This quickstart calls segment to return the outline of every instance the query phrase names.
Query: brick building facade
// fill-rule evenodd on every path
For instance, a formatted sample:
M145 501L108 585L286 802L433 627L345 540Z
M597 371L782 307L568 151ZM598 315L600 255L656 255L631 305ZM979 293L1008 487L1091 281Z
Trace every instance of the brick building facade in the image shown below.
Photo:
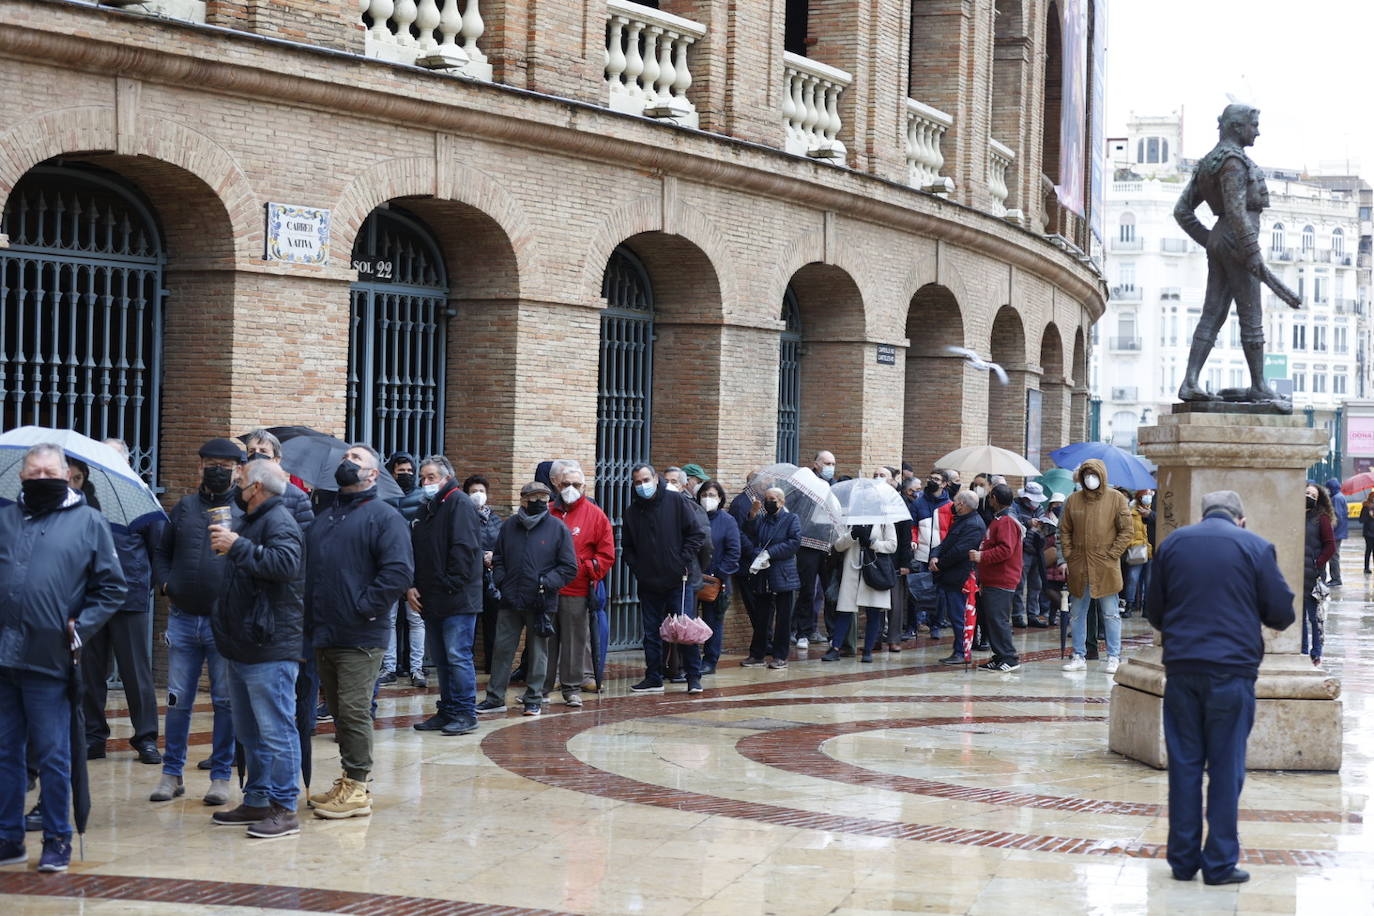
M0 18L0 204L5 205L5 339L4 426L58 419L83 400L137 404L147 419L144 467L174 496L195 484L194 448L205 438L265 425L305 424L340 435L361 427L350 411L369 403L379 426L398 416L437 432L459 472L484 472L503 511L541 458L575 456L589 467L617 445L606 359L606 266L623 255L648 289L652 357L635 404L645 412L646 457L662 465L696 460L733 487L777 454L782 303L791 289L800 337L799 453L831 448L845 474L908 458L919 469L952 447L983 442L1026 448L1028 391L1040 391L1042 454L1085 432L1087 331L1105 307L1102 281L1086 259L1086 219L1058 206L1041 161L1064 131L1046 36L1060 31L1060 5L1044 0L812 0L808 3L662 0L655 9L619 0L378 0L361 4L331 0L155 0L129 9L75 0L11 0ZM434 253L423 280L379 290L348 256L378 209L394 213ZM264 259L267 202L322 208L332 217L327 262L311 266ZM445 306L432 314L435 379L402 359L368 378L358 335L423 345L414 312L384 312L435 298ZM83 257L120 263L146 255L166 294L138 298L76 280ZM155 240L101 246L92 227L121 231L113 199L145 214ZM124 389L88 371L93 345L141 364ZM1003 389L943 348L966 346L1005 365L1013 381ZM147 319L148 337L120 310L114 331L80 330L85 318L125 302ZM37 310L38 328L14 331L25 310ZM783 48L800 26L804 55ZM404 429L377 445L409 445ZM358 312L368 295L382 312Z

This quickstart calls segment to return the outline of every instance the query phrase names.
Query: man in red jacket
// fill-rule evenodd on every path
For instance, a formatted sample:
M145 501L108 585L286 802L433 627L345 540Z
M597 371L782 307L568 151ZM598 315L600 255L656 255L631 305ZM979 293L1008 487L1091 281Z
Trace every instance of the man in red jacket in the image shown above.
M983 670L999 672L1016 671L1020 666L1012 636L1011 609L1014 591L1019 586L1022 574L1022 540L1025 528L1009 511L1014 498L1011 488L1004 483L993 487L988 496L988 505L994 515L979 549L970 551L970 559L976 563L982 601L983 625L993 652L991 659L978 667Z
M572 536L578 567L577 577L560 591L556 627L556 640L550 640L548 661L544 692L550 694L556 682L561 686L565 705L576 708L584 705L581 694L589 633L588 600L593 584L608 575L615 558L614 534L608 518L599 507L584 495L585 477L579 466L572 462L559 462L563 465L559 478L554 480L559 499L550 509L552 515L563 520Z

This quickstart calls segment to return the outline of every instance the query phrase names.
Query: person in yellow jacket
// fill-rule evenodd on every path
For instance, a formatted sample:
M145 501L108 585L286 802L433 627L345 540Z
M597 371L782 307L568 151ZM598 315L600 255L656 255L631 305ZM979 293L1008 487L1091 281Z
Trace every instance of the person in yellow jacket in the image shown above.
M1142 609L1144 574L1152 554L1146 520L1152 510L1146 501L1151 499L1144 490L1133 496L1123 492L1128 497L1132 522L1132 537L1123 556L1124 586L1123 596L1124 606L1121 616L1126 619L1134 612Z
M1119 561L1133 538L1135 517L1124 494L1110 488L1105 463L1090 458L1075 472L1075 481L1082 488L1068 497L1060 520L1059 539L1067 564L1067 583L1070 596L1070 627L1075 655L1063 667L1067 672L1086 669L1086 615L1092 600L1097 598L1103 613L1108 650L1107 674L1114 673L1120 664L1121 630L1119 596L1124 584Z

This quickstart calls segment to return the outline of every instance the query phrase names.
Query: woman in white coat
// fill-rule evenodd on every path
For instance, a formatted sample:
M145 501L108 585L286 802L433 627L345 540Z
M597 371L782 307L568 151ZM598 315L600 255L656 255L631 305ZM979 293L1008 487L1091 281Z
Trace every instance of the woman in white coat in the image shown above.
M875 554L892 556L897 550L896 528L890 521L875 525L852 526L847 533L837 538L834 546L837 553L841 553L842 575L836 610L836 620L829 651L822 657L822 661L836 661L841 657L839 647L843 646L851 626L855 625L858 612L861 608L867 611L867 621L862 658L862 662L872 662L872 650L881 633L886 613L890 606L892 591L888 589L879 591L872 588L864 580L862 570L862 554L865 547L872 549Z

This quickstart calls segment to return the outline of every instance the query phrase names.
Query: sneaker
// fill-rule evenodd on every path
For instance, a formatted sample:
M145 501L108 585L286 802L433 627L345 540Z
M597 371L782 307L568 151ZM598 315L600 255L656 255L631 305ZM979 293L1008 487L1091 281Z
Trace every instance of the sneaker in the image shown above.
M185 789L182 777L170 775L163 773L156 787L150 795L149 800L153 802L160 802L167 801L185 794Z
M413 728L418 731L437 731L442 729L448 722L447 718L437 713L432 715L422 722L414 724Z
M821 662L832 662L840 660L841 656L839 650L833 647L831 647L821 658Z
M676 684L682 683L686 683L688 679L686 673L679 672L669 676L668 682Z
M272 813L272 806L251 806L241 802L236 808L226 811L215 812L212 816L212 823L221 826L244 826L257 823Z
M796 639L795 644L798 649L805 649L809 648L809 638L803 636Z
M306 801L307 807L313 808L326 803L333 799L341 790L346 779L344 776L339 776L334 782L330 789L324 792L308 795Z
M203 798L203 803L207 806L217 806L226 804L230 796L230 784L228 779L212 779L210 788Z
M687 690L687 694L700 694L704 692L704 689L699 680L689 680Z
M336 789L320 802L316 802L313 806L315 816L326 819L341 819L368 816L372 813L372 799L365 781L342 777L336 783Z
M961 654L952 654L952 655L939 659L940 664L951 666L965 664L965 657Z
M316 710L316 720L319 722L328 722L333 720L333 717L325 703L320 703Z
M382 673L379 679L379 684L384 686L394 684L397 682L397 674L393 671L387 671Z
M717 667L715 663L704 663L701 668L701 675L704 676L712 675L716 674L716 669Z
M1080 671L1086 669L1086 662L1083 656L1074 654L1070 661L1062 666L1062 670L1067 671Z
M571 708L580 708L584 705L582 697L579 693L571 693L565 697L564 705Z
M1019 662L1012 662L994 658L981 665L977 666L979 670L1002 673L1006 673L1018 670L1021 668Z
M742 667L762 667L765 663L764 659L750 656L740 663Z
M33 807L25 816L25 832L36 832L43 830L42 817L41 802L37 802Z
M1120 665L1120 657L1110 656L1105 667L1106 673L1111 674L1115 673L1118 669Z
M28 858L25 843L5 840L0 840L0 866L5 866L26 863Z
M50 837L44 839L40 861L36 871L46 873L53 873L66 871L69 867L71 856L71 845L69 839Z
M494 714L506 712L508 707L504 702L488 697L476 704L475 709L478 715L487 714Z
M474 717L454 719L447 723L441 730L441 734L445 736L459 736L469 734L478 730L478 722L475 716Z
M411 686L414 688L423 689L427 689L427 679L422 673L411 676Z
M528 702L523 705L522 715L528 717L536 717L541 715L543 707L541 703L534 703Z
M767 668L773 670L782 670L787 668L788 664L786 660L770 659L767 664Z
M300 830L299 823L296 812L272 803L269 807L266 815L249 826L246 833L249 837L269 839L299 834Z
M661 680L653 680L647 677L640 682L632 686L630 690L640 693L664 693L664 688Z
M861 663L873 663L873 656L871 651L865 650L862 655L860 659Z
M154 765L163 763L163 758L157 747L156 743L151 741L146 741L132 746L137 754L138 761L143 764Z

